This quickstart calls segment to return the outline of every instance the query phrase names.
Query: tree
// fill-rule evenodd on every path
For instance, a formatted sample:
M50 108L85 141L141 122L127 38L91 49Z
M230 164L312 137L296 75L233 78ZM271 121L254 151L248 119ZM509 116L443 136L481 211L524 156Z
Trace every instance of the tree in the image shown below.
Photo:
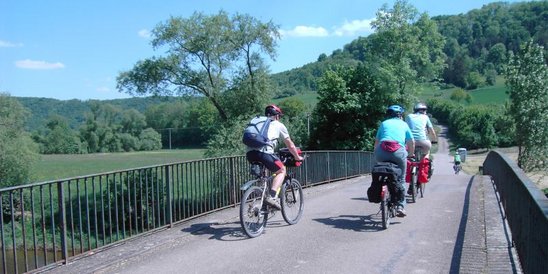
M40 135L43 137L38 140L41 146L41 153L48 154L74 154L83 152L81 146L80 138L77 133L68 126L68 121L65 117L58 115L52 115L48 120L46 124L46 131Z
M451 93L450 98L452 100L459 103L464 102L470 103L472 99L470 94L464 90L460 88L457 88Z
M161 138L160 134L153 129L151 128L147 128L141 132L139 136L140 142L140 149L143 150L156 150L161 149L162 145L161 142Z
M544 48L531 41L523 45L517 55L510 54L510 60L505 73L506 79L506 83L509 88L509 95L511 102L510 111L515 121L516 131L516 141L519 147L518 164L524 171L530 171L536 169L545 169L548 165L548 107L548 69L544 55Z
M383 118L386 106L398 102L394 93L384 85L381 77L375 73L376 69L363 64L355 68L342 68L332 71L328 71L320 81L319 100L314 111L312 118L314 128L309 145L311 149L350 149L369 150L373 149L374 137L378 124Z
M196 12L189 18L172 17L164 23L160 23L152 32L153 36L152 45L155 50L166 47L166 56L156 57L138 62L132 70L121 73L117 79L117 88L121 91L137 95L151 94L155 95L184 94L198 94L207 98L213 104L222 122L237 114L230 113L228 108L234 105L234 99L225 100L224 95L238 93L238 106L244 109L257 107L257 102L268 93L266 82L266 68L262 60L261 54L265 54L274 60L276 53L276 41L280 36L277 26L271 22L263 23L249 15L237 14L231 17L223 10L217 14L209 16Z
M495 70L496 68L497 72L502 72L502 65L504 65L507 61L507 53L505 45L501 43L497 43L490 49L486 61L491 63L495 65Z
M466 78L466 88L469 90L476 89L485 86L485 80L483 76L478 72L477 71L473 71L469 73Z
M8 94L0 93L0 187L5 187L23 184L29 180L30 170L33 163L38 157L38 147L24 130L24 125L29 113L19 102Z
M437 79L444 66L445 56L442 51L445 41L438 31L435 23L430 20L426 13L419 16L416 9L405 0L397 0L390 10L386 4L376 13L376 18L372 23L375 33L371 40L367 62L379 63L381 69L391 76L391 81L399 97L397 101L405 106L414 99L405 93L412 93L418 81L429 81Z

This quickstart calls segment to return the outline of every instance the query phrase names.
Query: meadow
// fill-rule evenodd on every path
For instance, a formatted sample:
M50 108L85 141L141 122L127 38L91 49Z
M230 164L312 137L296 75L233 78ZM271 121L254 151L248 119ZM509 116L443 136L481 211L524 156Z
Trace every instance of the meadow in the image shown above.
M203 159L205 149L175 149L171 150L164 150L140 152L110 153L80 154L44 155L40 155L40 159L31 167L31 178L33 182L41 182L61 179L106 172L143 167L147 166L179 162L193 160Z
M487 86L472 90L467 91L470 95L472 99L469 105L474 105L497 104L504 105L509 98L508 94L506 93L508 89L505 84L505 81L503 77L499 76L494 86ZM446 100L450 100L451 93L457 88L438 89L435 85L426 84L420 87L418 91L418 96L421 100L425 100L432 98L437 98Z

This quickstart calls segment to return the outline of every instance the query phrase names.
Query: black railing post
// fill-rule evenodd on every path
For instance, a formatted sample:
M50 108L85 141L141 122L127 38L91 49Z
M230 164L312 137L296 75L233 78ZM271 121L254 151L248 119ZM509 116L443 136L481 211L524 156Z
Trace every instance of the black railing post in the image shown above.
M60 221L61 236L60 234L61 239L61 243L62 259L65 265L66 264L68 263L68 250L66 240L67 236L66 217L66 208L63 187L63 181L60 181L57 183L58 187L58 201L59 209Z
M173 226L172 207L172 196L170 184L169 168L169 164L164 167L164 178L166 186L166 193L167 191L166 198L166 203L168 219L169 227L172 228Z
M330 162L330 154L328 150L327 155L327 162L326 160L327 166L327 181L330 182L331 182L331 174L330 165L331 167Z
M344 154L345 170L345 179L349 178L348 177L348 166L349 162L348 164L347 152L345 150Z
M232 190L232 200L230 203L236 206L237 202L237 192L235 170L235 157L230 157L229 160L229 166L230 164L229 173L229 188L233 189Z

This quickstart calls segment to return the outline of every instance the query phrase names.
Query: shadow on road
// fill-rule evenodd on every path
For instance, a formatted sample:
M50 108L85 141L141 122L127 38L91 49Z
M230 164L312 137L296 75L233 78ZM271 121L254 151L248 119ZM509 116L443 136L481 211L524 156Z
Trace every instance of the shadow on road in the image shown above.
M193 224L189 227L185 228L180 231L184 232L189 233L196 236L201 235L210 235L209 239L214 239L222 241L235 241L244 240L249 238L243 231L239 221L232 222L221 222L199 223ZM289 226L286 222L280 219L276 219L275 217L280 215L275 214L270 216L264 231L278 227Z
M463 208L462 215L456 240L454 248L453 253L450 269L450 273L458 273L460 269L462 256L463 255L464 239L468 217L470 204L470 193L472 185L473 179L474 177L472 176L468 184L465 195Z
M213 222L211 223L201 223L193 224L189 227L181 230L183 232L189 233L193 235L212 235L207 239L214 239L224 241L234 241L243 240L248 238L243 232L238 222L226 223Z
M367 216L359 215L341 215L337 217L321 218L312 220L340 229L358 231L356 232L373 231L380 231L384 230L382 227L382 222L380 221L380 217L373 217L377 214L365 215ZM393 218L391 224L397 224L400 222L395 222Z

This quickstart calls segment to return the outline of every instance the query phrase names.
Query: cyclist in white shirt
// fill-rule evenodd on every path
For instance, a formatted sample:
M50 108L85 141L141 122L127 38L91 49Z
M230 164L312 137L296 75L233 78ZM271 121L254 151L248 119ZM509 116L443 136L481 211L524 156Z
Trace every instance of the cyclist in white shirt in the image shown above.
M436 134L432 124L429 118L426 114L427 108L426 104L422 103L417 103L414 108L414 113L407 115L405 119L411 130L413 137L415 141L415 146L421 148L423 156L423 158L430 158L430 150L432 145L430 140L427 135L427 132L434 139L436 139Z
M250 162L260 162L264 164L267 169L276 174L273 180L271 188L265 202L279 210L281 209L279 200L276 196L277 189L281 186L285 177L287 171L285 166L274 152L274 149L277 145L278 139L282 139L284 143L297 161L302 161L304 158L298 154L297 148L291 139L285 125L279 121L283 114L281 109L273 104L265 107L265 116L272 120L269 127L267 134L271 144L258 149L248 148L246 155L247 160Z

